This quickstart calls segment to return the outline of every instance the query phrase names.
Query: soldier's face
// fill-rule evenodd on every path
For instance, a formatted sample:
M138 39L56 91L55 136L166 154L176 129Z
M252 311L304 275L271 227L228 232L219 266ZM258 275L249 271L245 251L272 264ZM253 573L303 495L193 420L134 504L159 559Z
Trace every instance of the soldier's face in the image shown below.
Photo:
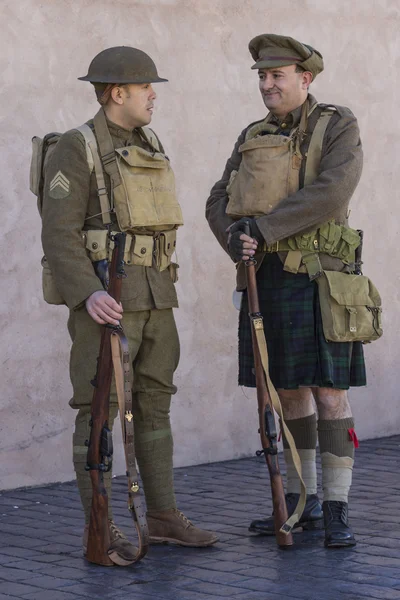
M265 106L276 116L283 117L296 108L303 104L308 94L308 87L311 82L311 73L307 72L296 72L295 64L283 67L259 70L259 87Z
M120 88L122 91L122 100L121 109L123 113L124 120L133 128L140 127L147 125L151 122L156 94L151 84L130 84Z

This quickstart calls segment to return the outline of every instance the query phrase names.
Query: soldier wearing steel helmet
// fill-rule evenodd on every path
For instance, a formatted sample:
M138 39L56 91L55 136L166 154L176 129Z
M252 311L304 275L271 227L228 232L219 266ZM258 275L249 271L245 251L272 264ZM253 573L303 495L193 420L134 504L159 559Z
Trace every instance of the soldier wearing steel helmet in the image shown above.
M237 265L237 289L243 291L239 322L239 384L255 388L255 378L244 269L244 262L254 256L257 261L257 285L268 347L270 376L279 394L286 423L295 441L301 459L303 480L308 488L305 509L297 524L305 529L325 528L325 546L330 547L353 546L356 542L348 520L348 500L357 438L346 390L351 386L361 386L366 384L363 350L360 342L327 342L324 336L316 280L323 270L352 272L350 256L338 258L332 250L333 237L323 237L324 232L350 236L347 224L349 202L360 178L362 167L362 152L357 120L347 107L320 104L309 92L309 85L324 68L322 56L317 50L290 37L273 34L262 34L249 41L249 50L256 63L251 67L258 72L260 93L269 112L267 117L246 127L239 137L221 178L212 189L207 203L206 214L210 227L221 245ZM284 454L287 467L286 499L289 515L294 514L300 492L300 482L287 442L284 438ZM249 531L274 536L274 520L270 517L253 521ZM316 448L318 438L322 465L323 506L317 495ZM316 231L320 241L315 245L311 231ZM250 227L250 236L244 234L246 221ZM318 420L313 407L313 397L318 408Z
M134 373L133 407L135 426L135 448L147 504L147 517L151 542L169 542L189 546L209 546L218 540L214 534L195 527L177 508L174 493L172 464L173 442L170 424L170 396L176 392L173 377L179 358L179 342L172 309L178 306L175 285L177 265L171 262L171 248L175 248L177 227L183 224L168 166L169 187L164 185L154 191L145 176L140 174L142 185L130 184L119 171L125 183L117 189L112 171L118 154L122 163L126 155L133 165L144 156L148 162L157 156L167 162L163 146L154 132L146 127L151 121L156 95L152 84L168 80L159 77L154 61L145 53L130 46L105 49L92 60L87 75L79 79L93 83L101 110L87 124L95 134L104 172L105 186L113 202L108 213L101 202L102 191L88 162L87 148L81 131L73 129L64 134L58 142L46 168L43 198L43 247L58 290L70 310L68 327L72 342L70 369L73 394L70 404L77 412L73 442L73 461L87 526L89 521L91 501L90 475L85 469L92 393L91 380L95 372L102 324L116 325L121 318L129 341ZM121 305L108 295L92 265L109 256L107 229L127 232L126 278L123 282ZM134 558L136 550L113 522L112 507L110 502L109 516L112 550L126 562ZM165 209L165 222L151 223L152 216L146 212L148 190L161 196L157 199ZM112 394L110 406L110 425L117 414L116 397ZM141 220L129 220L138 206L143 208ZM111 473L105 473L105 483L111 498Z

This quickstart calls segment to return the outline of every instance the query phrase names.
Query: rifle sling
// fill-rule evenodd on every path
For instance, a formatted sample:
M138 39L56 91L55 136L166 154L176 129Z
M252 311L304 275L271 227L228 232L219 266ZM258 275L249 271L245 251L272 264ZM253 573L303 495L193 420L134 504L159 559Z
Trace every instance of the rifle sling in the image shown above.
M136 563L145 556L149 547L149 534L145 511L140 490L136 461L134 443L134 425L132 411L132 371L129 353L128 341L122 329L118 328L111 333L111 349L121 424L128 482L128 505L133 517L138 536L138 551L133 561L125 565Z
M296 447L294 439L285 422L281 403L277 392L269 376L269 363L267 346L264 331L263 322L262 318L251 318L252 323L259 352L265 376L267 388L274 408L281 420L281 425L289 445L295 467L300 480L300 495L299 500L294 512L282 526L280 530L282 533L289 534L295 525L300 519L305 507L306 499L306 487L302 478L301 460Z

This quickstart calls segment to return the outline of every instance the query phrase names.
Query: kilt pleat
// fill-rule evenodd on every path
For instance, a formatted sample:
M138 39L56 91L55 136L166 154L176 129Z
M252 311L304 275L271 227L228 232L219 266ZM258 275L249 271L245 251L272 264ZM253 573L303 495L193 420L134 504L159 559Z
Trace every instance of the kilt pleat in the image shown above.
M285 271L279 258L275 253L266 256L257 273L257 283L261 313L263 317L269 357L270 376L276 388L296 389L300 386L345 389L350 387L367 385L362 342L345 343L337 342L327 342L324 337L316 282L310 282L307 274L292 274ZM239 384L248 387L255 387L254 363L253 356L247 295L244 291L239 318Z

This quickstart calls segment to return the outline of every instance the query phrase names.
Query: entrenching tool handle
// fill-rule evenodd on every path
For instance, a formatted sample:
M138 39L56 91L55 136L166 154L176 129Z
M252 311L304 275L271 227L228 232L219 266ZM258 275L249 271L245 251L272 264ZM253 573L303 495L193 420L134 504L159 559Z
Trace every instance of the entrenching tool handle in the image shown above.
M251 323L252 341L255 369L257 394L261 444L268 468L270 477L274 515L275 533L277 544L283 548L293 545L293 538L291 533L285 533L281 531L281 527L288 520L288 515L281 473L280 473L274 432L276 427L271 424L273 416L273 405L268 390L255 331L255 321L262 322L262 317L260 311L256 279L255 259L251 258L246 264L246 275L249 310L249 315ZM250 228L247 223L243 232L250 237Z

